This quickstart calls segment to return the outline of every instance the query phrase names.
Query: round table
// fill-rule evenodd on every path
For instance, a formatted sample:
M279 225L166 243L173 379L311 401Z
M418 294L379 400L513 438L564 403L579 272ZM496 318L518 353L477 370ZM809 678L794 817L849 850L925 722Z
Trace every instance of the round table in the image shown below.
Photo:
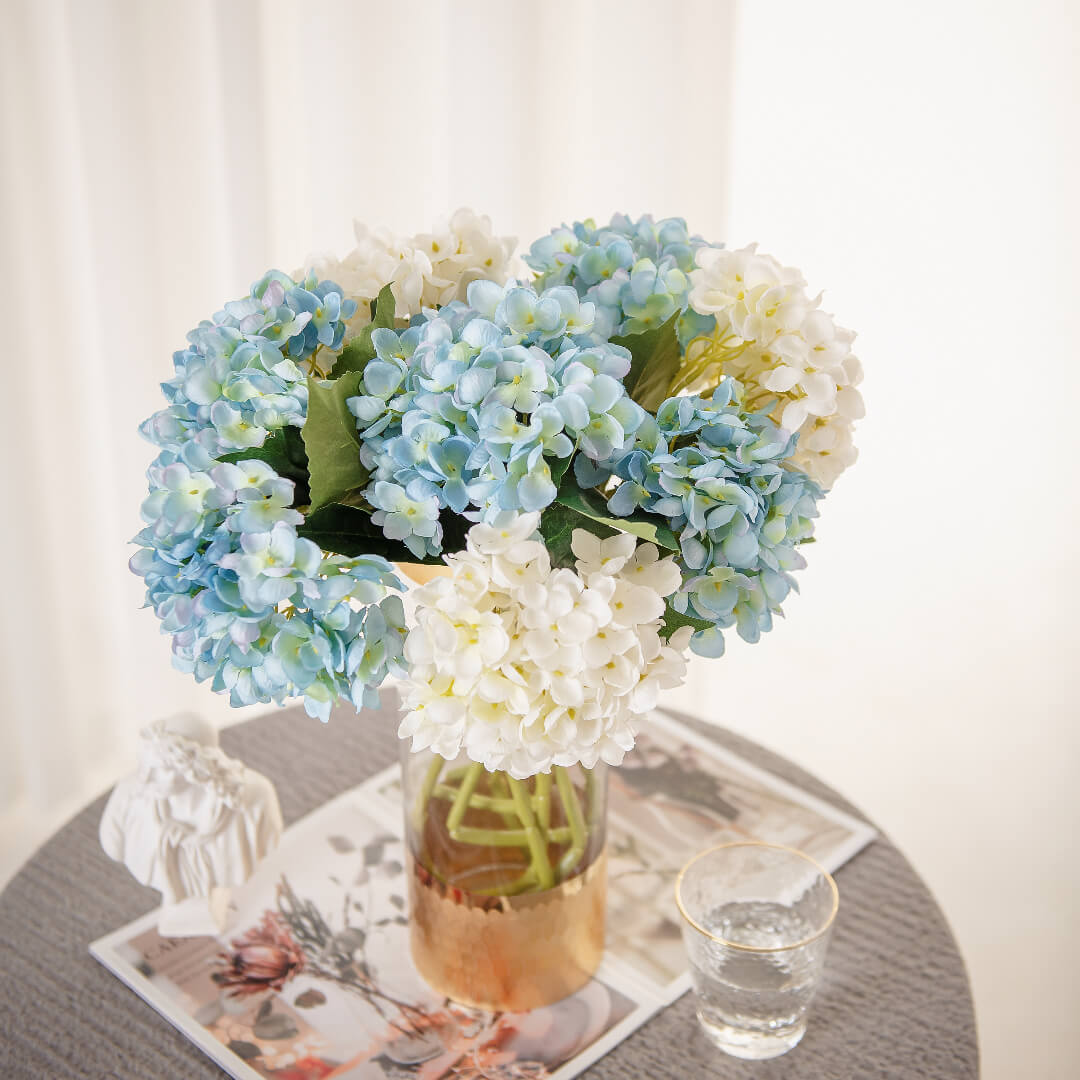
M584 1073L591 1080L696 1080L700 1077L829 1080L978 1077L978 1055L973 1007L963 962L940 909L902 854L881 836L837 872L843 901L829 952L826 979L813 1008L807 1035L793 1052L768 1062L740 1062L713 1049L697 1026L690 994L662 1011ZM157 894L139 885L101 851L96 836L105 796L86 808L46 843L0 895L0 1077L40 1080L119 1078L220 1078L224 1073L89 954L88 944L156 906ZM342 707L325 727L292 707L222 731L222 747L275 781L287 824L397 759L395 703L387 693L385 709L360 715ZM862 816L833 791L791 763L734 734L680 717L724 746L853 815Z

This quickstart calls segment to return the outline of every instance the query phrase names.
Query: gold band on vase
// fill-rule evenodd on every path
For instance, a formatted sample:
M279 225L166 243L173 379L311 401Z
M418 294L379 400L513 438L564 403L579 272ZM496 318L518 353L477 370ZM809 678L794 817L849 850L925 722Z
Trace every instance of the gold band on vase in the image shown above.
M423 978L436 990L457 1002L494 1011L522 1011L553 1003L581 988L594 974L603 955L606 888L606 852L602 852L584 872L544 892L510 896L478 896L440 881L408 853L411 948L414 962Z

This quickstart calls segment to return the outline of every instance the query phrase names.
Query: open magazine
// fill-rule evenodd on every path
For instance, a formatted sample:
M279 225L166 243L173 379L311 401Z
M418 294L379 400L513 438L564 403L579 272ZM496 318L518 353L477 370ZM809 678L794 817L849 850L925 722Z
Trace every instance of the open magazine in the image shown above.
M621 767L609 771L607 948L601 968L584 988L554 1005L523 1013L489 1013L457 1004L437 995L414 970L409 954L400 770L393 766L293 824L251 879L233 893L229 926L220 937L163 938L156 932L157 910L93 943L90 952L237 1080L542 1080L574 1077L690 986L673 888L678 870L697 850L749 836L797 847L833 871L873 839L872 828L732 754L671 718L656 714ZM245 985L233 960L237 952L274 970L277 990Z

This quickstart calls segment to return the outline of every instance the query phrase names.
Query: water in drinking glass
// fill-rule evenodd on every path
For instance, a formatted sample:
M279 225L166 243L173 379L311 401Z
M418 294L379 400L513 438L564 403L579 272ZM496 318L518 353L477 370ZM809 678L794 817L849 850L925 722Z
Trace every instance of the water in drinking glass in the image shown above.
M769 1058L788 1051L800 1041L806 1029L808 1007L820 977L835 903L835 885L827 874L799 853L774 846L744 843L715 849L692 861L679 879L678 900L686 920L683 927L699 1018L708 1038L730 1054L746 1058Z

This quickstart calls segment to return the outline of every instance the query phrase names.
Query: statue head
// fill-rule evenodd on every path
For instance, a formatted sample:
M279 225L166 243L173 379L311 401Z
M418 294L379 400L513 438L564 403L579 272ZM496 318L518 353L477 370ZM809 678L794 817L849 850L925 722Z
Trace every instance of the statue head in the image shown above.
M149 725L142 730L138 754L139 778L159 798L167 799L178 795L193 786L210 789L223 801L231 806L237 805L243 785L243 765L220 751L217 730L209 721L193 713L181 713Z
M165 718L159 722L160 730L165 733L178 735L197 743L205 747L217 747L219 743L218 731L214 725L204 717L193 712L181 712Z

